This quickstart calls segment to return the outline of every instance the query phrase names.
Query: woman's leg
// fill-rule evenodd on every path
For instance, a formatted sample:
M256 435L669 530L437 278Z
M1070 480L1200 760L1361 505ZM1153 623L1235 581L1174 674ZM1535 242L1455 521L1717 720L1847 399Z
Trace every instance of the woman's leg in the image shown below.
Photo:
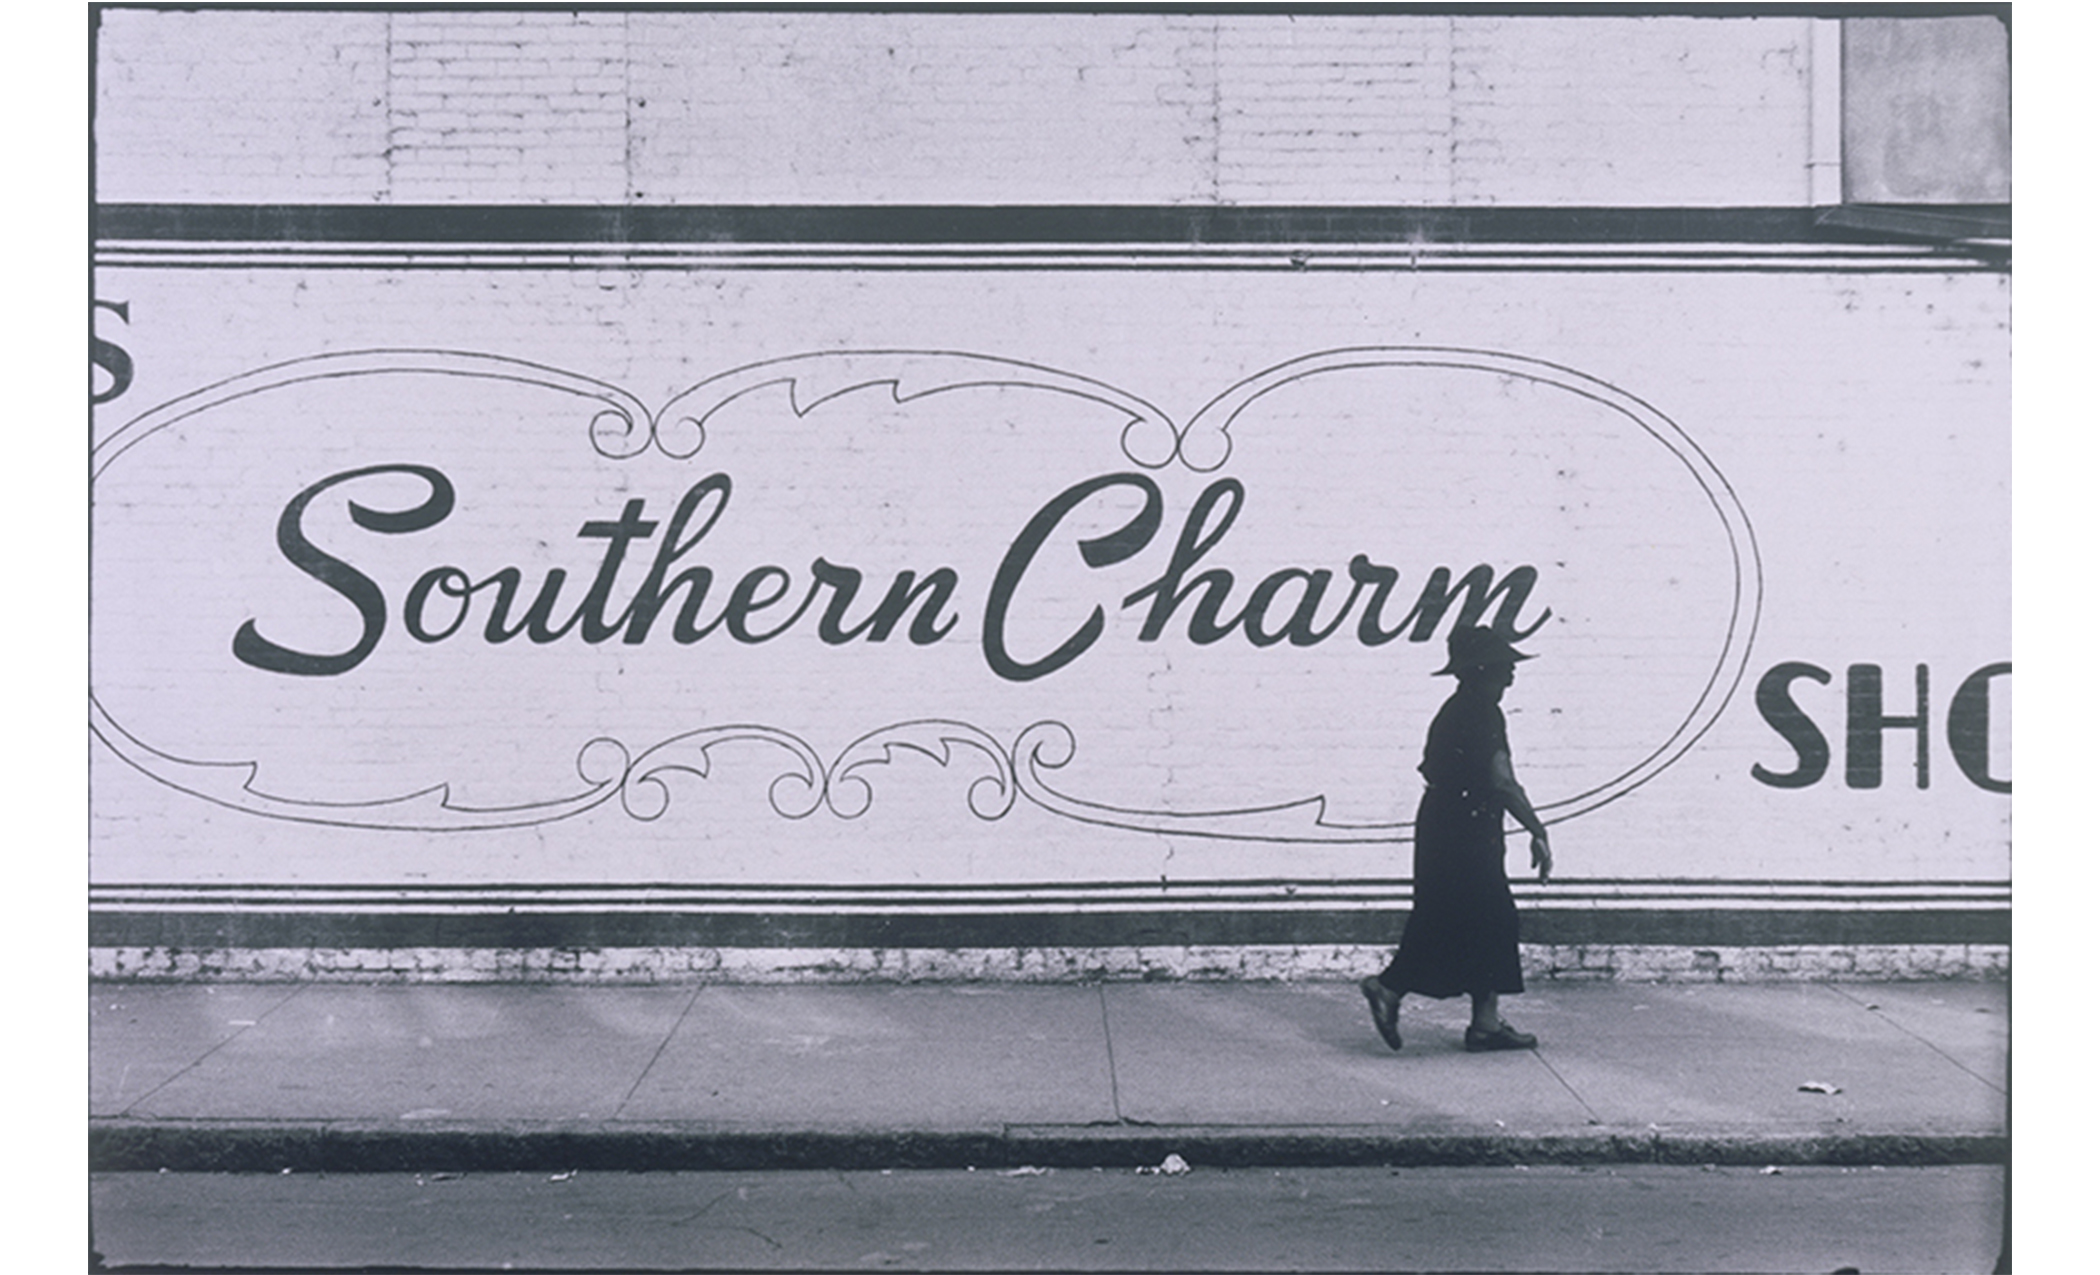
M1388 1046L1396 1051L1402 1048L1402 1040L1398 1028L1398 1015L1402 994L1395 991L1378 976L1362 978L1359 986L1369 1005L1375 1029Z
M1477 992L1471 994L1473 1011L1471 1025L1476 1029L1483 1032L1492 1032L1498 1029L1502 1023L1499 1013L1499 994L1495 992Z
M1466 1031L1466 1047L1469 1052L1536 1048L1537 1038L1509 1027L1501 1021L1499 1013L1499 993L1472 993L1473 1017Z

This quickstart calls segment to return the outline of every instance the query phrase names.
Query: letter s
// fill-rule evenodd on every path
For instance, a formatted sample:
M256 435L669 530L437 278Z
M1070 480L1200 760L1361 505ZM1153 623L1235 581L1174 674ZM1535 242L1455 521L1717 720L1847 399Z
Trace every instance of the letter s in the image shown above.
M329 676L344 673L360 664L376 646L385 626L385 597L377 583L314 545L303 533L302 522L306 507L320 494L343 483L378 474L410 474L430 484L430 496L416 507L396 513L374 510L350 501L347 510L357 526L384 534L404 534L432 527L449 515L454 505L454 489L445 475L433 468L409 464L371 466L342 472L311 485L288 503L277 524L277 543L290 563L350 601L359 612L363 630L356 645L335 655L316 655L287 648L261 637L252 618L241 624L232 641L234 657L249 665L267 671L300 676Z
M100 405L114 400L128 389L134 377L134 364L128 352L116 344L94 335L91 327L90 338L90 365L104 369L111 378L111 386L102 393L94 393L91 386L91 405ZM128 302L113 302L97 300L92 303L94 309L107 309L128 323Z
M1794 771L1777 774L1756 763L1752 768L1753 777L1768 785L1781 788L1811 787L1825 775L1830 761L1829 743L1818 727L1793 701L1790 691L1791 683L1802 676L1827 685L1833 676L1818 666L1797 661L1776 665L1759 680L1755 701L1762 716L1793 748L1800 762Z

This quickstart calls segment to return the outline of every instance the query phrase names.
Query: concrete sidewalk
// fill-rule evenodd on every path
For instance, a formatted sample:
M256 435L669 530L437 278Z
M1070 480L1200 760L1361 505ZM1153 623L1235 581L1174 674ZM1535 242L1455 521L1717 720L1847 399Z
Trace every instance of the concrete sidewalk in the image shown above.
M1407 1001L1400 1054L1380 1043L1353 983L1233 984L1189 982L1076 985L626 986L362 984L91 984L90 1161L95 1170L289 1171L1160 1166L1171 1156L1202 1165L1606 1163L1899 1165L2002 1162L2008 1152L2008 987L2004 982L1719 985L1545 984L1504 1002L1509 1020L1542 1039L1537 1052L1471 1055L1462 1050L1465 1002Z

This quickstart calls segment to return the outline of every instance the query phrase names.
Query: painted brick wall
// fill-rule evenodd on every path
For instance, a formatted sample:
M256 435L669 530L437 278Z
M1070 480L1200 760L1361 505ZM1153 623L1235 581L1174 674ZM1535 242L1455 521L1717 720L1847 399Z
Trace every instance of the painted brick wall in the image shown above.
M1074 479L1128 467L1111 420L1013 398L847 396L798 420L775 388L718 417L694 459L600 460L583 443L589 413L463 380L444 393L406 383L369 402L246 399L143 442L99 478L93 588L96 693L124 730L174 758L257 764L255 788L311 801L364 802L442 784L467 805L532 803L579 790L579 747L600 734L639 750L701 727L753 722L792 734L828 764L859 738L909 720L961 721L1006 747L1034 722L1066 722L1077 752L1055 781L1084 800L1167 811L1240 809L1320 795L1344 822L1408 819L1422 727L1441 690L1431 647L1193 645L1175 631L1148 647L1116 601L1150 577L1203 478L1168 469L1168 529L1121 574L1045 571L1027 609L1055 626L1102 602L1112 623L1098 650L1057 675L1019 686L991 678L975 647L985 582L1031 510ZM1230 381L1306 353L1390 343L1505 349L1601 377L1667 412L1723 472L1756 528L1763 605L1746 678L1698 746L1624 798L1555 826L1562 873L1573 881L1992 882L2010 873L2010 802L1958 773L1944 737L1950 696L1964 676L2009 655L2008 279L1995 275L1055 272L194 271L110 269L99 286L130 305L134 388L97 416L104 436L148 406L279 360L388 346L489 351L621 385L649 406L731 367L810 350L866 348L970 350L1099 378L1184 417ZM1728 569L1705 508L1648 442L1554 417L1513 383L1463 430L1406 411L1420 385L1371 379L1368 390L1240 428L1224 473L1246 483L1248 511L1210 563L1235 570L1240 595L1278 564L1337 566L1363 550L1417 578L1432 563L1537 562L1554 613L1508 706L1521 769L1536 798L1554 802L1668 730L1702 626L1678 621L1725 607ZM964 745L947 766L908 751L871 770L868 811L786 817L767 797L793 759L760 743L714 754L707 777L674 776L663 815L616 800L534 827L458 832L379 831L283 821L199 799L99 746L93 755L92 872L96 883L383 888L949 885L1112 882L1347 881L1405 876L1405 846L1216 840L1100 827L1021 801L993 819L968 805L981 758ZM692 480L718 468L735 476L735 503L697 556L726 576L773 561L800 575L818 553L872 573L951 563L964 579L955 636L935 646L817 645L808 624L769 644L488 646L473 635L422 647L393 625L369 663L345 678L284 678L233 664L226 641L243 617L305 650L341 649L355 635L346 606L282 560L270 530L287 499L318 476L384 460L436 464L459 483L460 511L440 535L360 535L334 507L316 532L400 599L413 574L436 562L589 573L593 555L574 529L638 496L658 520ZM1845 668L1883 665L1891 717L1908 713L1912 666L1931 668L1930 789L1911 781L1912 732L1890 730L1878 789L1845 785ZM1829 774L1797 791L1755 780L1796 760L1751 694L1765 670L1794 660L1835 675L1793 690L1836 752ZM330 969L495 977L544 974L555 957L511 954L480 971L408 931L397 952L340 952ZM1131 938L1123 956L1021 959L1015 970L1183 968L1167 940ZM168 939L110 973L251 968L192 938ZM899 969L979 976L1006 956L912 955ZM1526 895L1526 908L1602 906L1604 895L1557 883ZM1998 684L1990 767L2009 776L2009 683ZM1640 973L1650 958L1601 944L1566 959ZM1293 948L1258 970L1330 971L1335 953ZM1623 590L1595 576L1622 557L1658 564ZM1431 541L1417 505L1466 520L1458 540ZM869 959L830 952L796 957L849 977ZM358 496L397 509L414 488L370 486ZM1863 973L1945 972L1878 956ZM2003 958L1986 950L1946 960L1971 973ZM1774 971L1753 953L1723 962L1734 974Z
M804 15L726 15L698 24L674 14L637 17L638 52L651 82L636 127L642 198L672 202L1181 202L1210 198L1215 149L1212 23L1190 18L1076 18L837 15L814 24Z
M98 66L99 193L109 201L820 203L1042 203L1787 205L1807 202L1809 20L1577 19L1393 15L1274 16L603 12L197 13L114 11L104 16Z
M400 204L445 201L589 203L619 202L628 183L630 99L628 18L616 13L494 12L404 12L388 18L387 174L381 197Z
M865 731L917 717L971 721L1007 741L1034 721L1071 722L1081 750L1071 772L1103 800L1201 811L1327 794L1337 819L1409 818L1420 727L1443 684L1425 676L1433 648L1195 646L1176 634L1142 645L1115 602L1154 573L1204 476L1168 469L1168 530L1123 574L1064 576L1028 610L1053 627L1104 601L1116 626L1096 651L1061 674L1019 687L991 678L974 646L985 585L1028 514L1069 482L1131 465L1100 418L1000 399L988 420L941 397L886 409L871 392L794 419L773 390L717 421L694 460L601 461L582 444L585 420L523 396L429 399L410 385L307 440L280 408L201 418L191 441L149 440L99 480L111 524L96 537L97 684L118 720L176 757L269 760L260 782L342 801L455 783L463 800L522 801L575 787L576 749L597 732L640 746L715 721L764 721L803 736L828 759ZM1509 350L1590 373L1660 406L1711 456L1748 510L1762 555L1763 611L1746 683L1699 747L1639 791L1569 825L1566 856L1586 876L1988 880L2005 870L2010 803L1963 780L1946 754L1944 711L1961 677L2008 654L2007 281L1999 276L957 273L190 272L110 269L100 287L130 304L135 386L99 418L105 434L144 408L252 368L325 351L411 346L489 351L621 385L651 407L727 368L811 350L968 350L1092 376L1184 417L1231 381L1312 351L1404 343ZM1511 719L1540 799L1562 796L1604 756L1640 755L1676 714L1679 634L1652 608L1725 609L1728 559L1714 554L1710 511L1643 439L1512 437L1508 474L1486 467L1505 427L1541 419L1521 396L1462 431L1373 399L1316 399L1313 414L1239 429L1226 473L1246 482L1248 511L1213 561L1236 570L1239 594L1281 564L1339 567L1357 550L1400 566L1411 584L1432 564L1538 562L1555 615ZM355 678L285 679L232 664L224 645L242 618L315 651L349 645L349 609L284 562L270 539L277 512L306 481L357 464L422 457L462 482L461 536L330 535L394 590L431 563L561 565L586 578L595 553L574 527L615 513L626 489L660 519L691 480L718 467L737 478L736 502L699 556L731 577L762 561L800 572L817 553L877 575L949 562L963 574L958 633L937 646L816 646L808 624L768 645L488 647L465 639L421 648L395 629ZM478 880L811 880L1375 876L1403 868L1383 846L1189 847L1145 834L1097 834L1020 808L998 822L976 821L930 765L926 798L883 800L863 819L786 820L726 779L697 791L705 821L632 821L613 810L536 830L436 838L290 827L173 797L105 757L95 813L102 879L399 879L430 867ZM1888 668L1890 716L1907 711L1911 666L1932 666L1932 789L1910 783L1911 735L1891 731L1881 789L1843 786L1844 667L1857 661ZM1822 784L1783 792L1750 776L1793 763L1750 695L1765 668L1797 659L1837 672L1835 685L1796 688L1841 755ZM1672 567L1631 604L1589 573L1645 553ZM238 506L223 552L163 560L185 525ZM1412 505L1486 510L1442 541L1406 518ZM196 713L197 705L250 704L242 716Z
M1158 881L1163 908L1215 883L1393 881L1408 870L1394 843L1197 835L1074 818L1030 799L986 810L967 741L941 762L904 745L868 771L868 807L782 808L783 737L830 766L902 723L961 722L1002 751L1043 721L1069 727L1075 753L1051 778L1102 805L1197 815L1322 797L1340 822L1408 819L1436 648L1210 644L1137 641L1128 608L1212 473L1166 465L1167 531L1121 575L1045 569L1029 604L1038 645L1098 601L1115 614L1101 649L1056 678L1002 683L976 651L984 588L1027 515L1069 482L1136 465L1113 414L1005 389L912 399L871 390L798 415L777 386L735 400L694 458L594 452L582 404L628 393L643 412L727 370L819 350L960 351L1088 377L1180 424L1238 380L1302 357L1397 345L1496 351L1588 375L1679 423L1755 527L1757 556L1717 546L1686 455L1519 374L1460 391L1442 373L1345 372L1262 399L1218 473L1245 481L1248 513L1216 558L1247 589L1282 565L1340 569L1359 550L1403 569L1535 562L1553 618L1509 707L1522 769L1540 800L1561 799L1668 732L1705 614L1757 627L1748 666L1696 746L1619 798L1555 824L1562 869L1533 968L1584 977L1996 972L2005 951L1961 917L1926 940L1855 926L1845 891L2002 883L2010 873L2010 799L1959 774L1944 731L1955 686L2009 655L2009 276L1949 258L1801 245L1693 263L1592 243L1482 264L1462 245L1421 271L1388 261L1275 270L1195 248L1075 270L992 268L963 249L942 268L840 269L830 246L784 249L752 269L698 249L676 270L432 259L396 244L348 269L301 269L294 244L263 260L100 265L95 285L136 376L94 419L98 442L181 395L278 363L375 350L445 351L439 376L332 380L246 397L171 425L110 462L96 484L94 689L115 723L93 753L92 874L97 888L161 890L98 956L100 973L433 977L1043 977L1134 972L1334 975L1385 939L1333 922L1321 941L1244 928L1230 899L1196 938L1165 913L1071 947L987 937L791 943L824 901L789 900L771 932L739 932L736 908L704 901L724 938L663 937L664 889L1097 891L1077 905L1022 898L1013 924L1116 922L1103 890ZM239 13L108 12L97 64L99 193L104 200L275 203L1017 203L1720 206L1806 203L1811 24L1803 20L419 11ZM701 555L731 579L754 563L852 562L872 576L951 563L964 581L951 641L822 647L803 629L769 644L413 643L401 634L406 582L436 561L588 576L596 558L573 528L641 497L658 520L699 475L733 473L736 503ZM335 500L325 536L392 590L393 628L358 677L282 678L231 661L227 639L244 616L303 649L342 648L356 634L347 608L278 553L273 532L287 499L323 474L400 460L442 466L461 486L445 535L360 535ZM493 810L567 794L606 771L601 736L639 750L732 721L776 734L671 778L559 819L458 832L258 815L256 792L351 805L418 791ZM1908 713L1912 667L1931 668L1930 788L1910 782L1911 732L1887 730L1880 787L1844 783L1847 666L1882 666L1890 717ZM191 889L370 888L325 918L340 938L288 951L215 933ZM1837 754L1829 774L1800 789L1757 781L1796 762L1752 693L1761 674L1792 661L1831 671L1792 690ZM1776 938L1702 939L1697 919L1779 882L1823 889L1823 920ZM605 887L639 930L521 939L574 910L560 891ZM1596 923L1629 889L1690 880L1653 913L1661 938ZM2010 773L2009 680L1991 716L1990 773ZM481 376L480 353L535 365L526 379ZM1755 578L1761 609L1729 617L1730 588Z
M167 14L121 11L105 15L96 65L95 135L101 199L362 202L381 198L388 185L389 18L379 13L245 12L220 11Z
M1808 202L1809 22L1795 18L1724 22L1681 18L1559 23L1517 19L1455 21L1452 60L1453 202L1528 204L1795 204Z

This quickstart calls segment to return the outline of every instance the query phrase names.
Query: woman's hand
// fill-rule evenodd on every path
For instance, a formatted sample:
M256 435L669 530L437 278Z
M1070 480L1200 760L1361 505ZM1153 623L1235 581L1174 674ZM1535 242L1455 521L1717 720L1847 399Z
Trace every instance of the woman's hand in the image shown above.
M1554 860L1544 831L1533 834L1531 841L1531 863L1538 873L1538 878L1541 883L1548 882Z

